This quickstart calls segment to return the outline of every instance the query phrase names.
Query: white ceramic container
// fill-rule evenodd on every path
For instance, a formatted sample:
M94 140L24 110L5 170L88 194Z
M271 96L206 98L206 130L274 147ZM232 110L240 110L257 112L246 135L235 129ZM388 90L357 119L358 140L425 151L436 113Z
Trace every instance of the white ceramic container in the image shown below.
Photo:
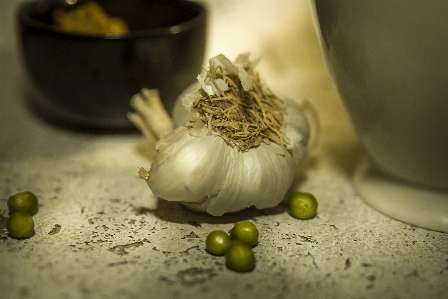
M448 232L448 0L405 0L389 1L367 0L358 1L348 0L313 0L316 27L320 38L321 48L334 84L360 138L370 156L370 165L361 167L357 174L356 183L361 194L367 202L382 212L405 222L432 229Z

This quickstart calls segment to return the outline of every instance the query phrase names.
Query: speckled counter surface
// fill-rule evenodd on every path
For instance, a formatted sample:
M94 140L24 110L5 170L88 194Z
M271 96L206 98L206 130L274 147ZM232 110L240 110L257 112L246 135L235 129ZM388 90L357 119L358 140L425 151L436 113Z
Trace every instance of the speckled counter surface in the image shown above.
M32 113L25 104L23 89L26 80L17 51L14 35L12 14L18 0L0 0L0 298L6 298L258 298L448 298L448 235L415 227L386 217L364 203L352 184L353 171L365 154L357 140L331 85L321 59L312 25L308 1L209 1L210 17L210 36L207 51L209 56L222 52L232 58L238 53L248 50L263 57L259 71L274 90L291 97L307 97L317 109L321 122L321 131L318 147L299 170L293 188L313 193L319 201L318 217L308 221L299 221L289 216L284 205L265 211L250 210L218 218L191 212L177 204L167 203L154 198L144 182L135 178L136 167L148 165L148 160L138 151L144 140L139 134L104 135L70 131L50 125ZM216 257L204 252L204 241L207 234L214 229L228 230L241 219L251 219L260 229L260 242L254 250L257 261L255 270L248 273L237 273L226 269L223 257ZM36 223L35 236L26 240L16 240L8 237L5 228L7 215L6 199L10 194L23 190L33 191L40 198L39 211L34 218Z

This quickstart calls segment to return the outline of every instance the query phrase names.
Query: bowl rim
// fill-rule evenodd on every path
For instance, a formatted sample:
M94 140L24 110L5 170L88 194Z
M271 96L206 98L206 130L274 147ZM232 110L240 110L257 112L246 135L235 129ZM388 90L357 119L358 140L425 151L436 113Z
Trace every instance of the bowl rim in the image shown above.
M167 35L171 35L181 33L202 25L205 24L206 16L206 10L205 6L197 2L187 1L167 1L166 4L174 4L177 6L192 8L197 10L198 14L194 17L190 19L174 25L144 30L125 32L127 33L117 33L97 34L91 33L87 34L73 33L60 29L55 26L40 22L30 17L30 13L39 12L45 12L56 7L46 0L33 1L24 2L17 8L17 17L21 26L26 26L38 30L65 37L102 40L133 39L141 37L146 37Z

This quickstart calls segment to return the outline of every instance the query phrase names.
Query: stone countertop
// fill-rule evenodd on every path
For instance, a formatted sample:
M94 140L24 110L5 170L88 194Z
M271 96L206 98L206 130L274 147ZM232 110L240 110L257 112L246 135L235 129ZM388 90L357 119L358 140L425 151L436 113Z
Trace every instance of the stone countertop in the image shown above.
M144 142L139 134L100 134L70 131L47 124L26 106L24 87L26 81L15 42L13 12L19 0L1 0L0 5L0 277L0 298L9 298L283 298L448 298L448 235L415 227L386 217L364 203L353 186L352 173L365 155L330 83L319 53L308 1L206 1L210 14L210 22L207 57L223 52L232 59L240 52L251 51L254 56L263 56L259 71L274 91L295 98L306 98L316 107L321 123L319 145L298 171L293 189L314 193L319 202L318 216L311 220L302 221L289 217L284 204L266 211L250 210L217 218L187 210L180 205L157 200L143 181L136 179L136 169L149 163L139 150ZM205 252L204 243L207 233L217 229L229 230L235 223L244 219L252 220L260 230L259 244L253 249L257 260L255 269L248 273L237 273L225 268L224 257L215 257ZM34 216L36 227L34 236L24 241L8 237L5 227L8 215L6 201L11 194L24 190L33 191L40 200L38 213Z

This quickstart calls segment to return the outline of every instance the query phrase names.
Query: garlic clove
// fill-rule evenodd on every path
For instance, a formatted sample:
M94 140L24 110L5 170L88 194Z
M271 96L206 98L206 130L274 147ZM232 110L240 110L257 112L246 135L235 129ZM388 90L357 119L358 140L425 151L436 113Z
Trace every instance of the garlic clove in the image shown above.
M168 200L175 201L196 202L200 201L209 194L219 191L213 188L217 187L216 181L224 167L223 163L227 146L222 139L214 136L204 136L199 138L190 135L185 127L179 127L171 134L167 136L157 144L156 149L158 151L151 166L151 175L146 181L153 193L162 198Z
M262 144L256 149L250 150L244 153L230 147L227 156L225 177L221 176L222 182L222 186L217 194L210 194L202 203L195 205L186 205L189 207L194 207L195 210L205 211L214 216L220 216L228 212L236 212L254 206L259 209L271 208L277 205L281 202L293 180L294 174L294 167L290 167L293 162L291 156L284 148L272 143L270 145Z

